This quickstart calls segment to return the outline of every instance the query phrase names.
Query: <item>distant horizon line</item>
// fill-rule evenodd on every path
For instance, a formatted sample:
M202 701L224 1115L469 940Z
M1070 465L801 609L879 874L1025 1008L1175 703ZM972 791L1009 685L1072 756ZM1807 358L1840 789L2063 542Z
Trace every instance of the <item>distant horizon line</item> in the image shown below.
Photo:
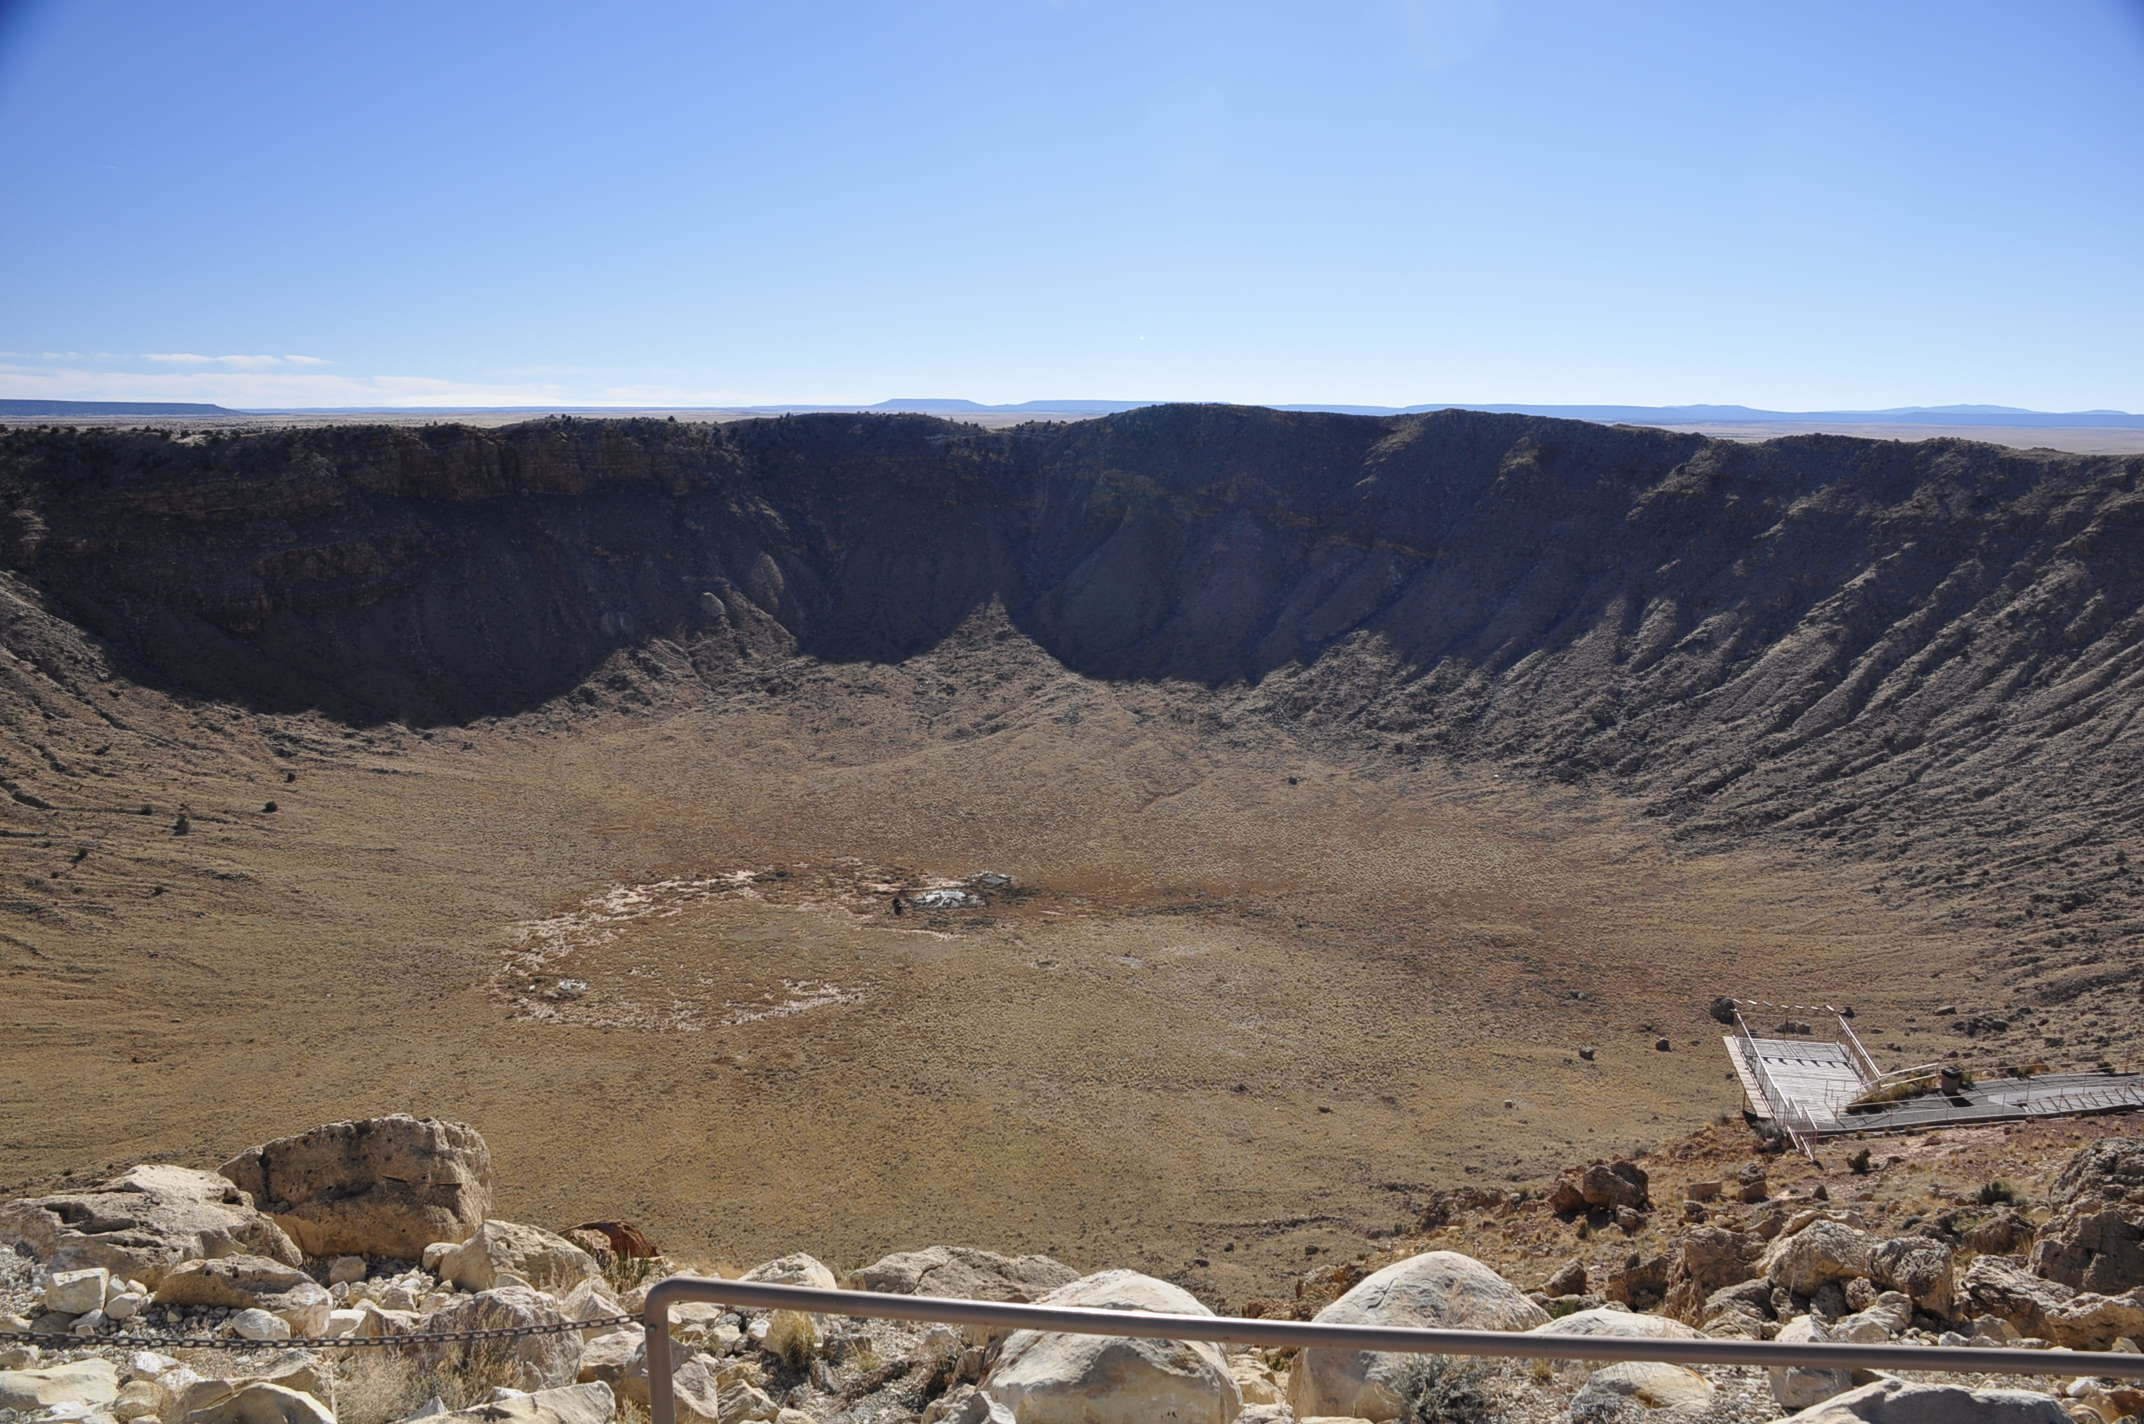
M2144 414L2112 409L2052 411L1985 403L1791 411L1732 404L1642 405L1467 402L1423 403L1401 406L1337 403L1292 403L1064 398L990 404L962 398L898 397L872 403L792 402L719 405L602 404L586 403L238 407L204 402L76 400L42 397L0 397L0 415L112 414L230 416L607 413L656 412L767 415L816 413L1105 415L1164 405L1229 405L1289 412L1354 414L1385 417L1456 410L1600 421L1760 423L1815 420L1877 424L1902 423L1972 426L2144 426Z

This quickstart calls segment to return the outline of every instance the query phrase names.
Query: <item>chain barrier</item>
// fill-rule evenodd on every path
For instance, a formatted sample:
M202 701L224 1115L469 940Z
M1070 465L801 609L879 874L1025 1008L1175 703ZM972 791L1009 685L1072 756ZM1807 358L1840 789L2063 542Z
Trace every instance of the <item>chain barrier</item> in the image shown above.
M138 1334L76 1336L0 1330L0 1343L25 1343L51 1350L89 1350L105 1348L210 1349L224 1350L410 1348L439 1344L511 1339L641 1324L640 1315L618 1314L566 1321L522 1326L370 1336L302 1337L255 1340L241 1337Z

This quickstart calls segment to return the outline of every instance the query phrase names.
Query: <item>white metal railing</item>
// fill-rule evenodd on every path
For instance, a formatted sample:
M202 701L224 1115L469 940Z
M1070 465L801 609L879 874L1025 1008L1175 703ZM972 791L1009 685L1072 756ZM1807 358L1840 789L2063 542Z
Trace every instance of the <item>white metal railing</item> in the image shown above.
M1735 1011L1735 1023L1743 1038L1746 1056L1754 1078L1773 1118L1797 1150L1814 1160L1811 1140L1815 1128L1809 1113L1774 1084L1764 1063L1759 1045L1738 1006Z
M1535 1334L1520 1332L1343 1325L880 1294L872 1292L676 1276L650 1287L643 1312L650 1393L650 1424L677 1424L669 1314L672 1304L698 1300L741 1309L782 1309L829 1316L893 1319L1075 1334L1199 1341L1267 1347L1612 1361L1636 1360L1698 1365L2144 1378L2144 1355L2063 1350L1858 1344Z
M1843 1012L1837 1012L1834 1016L1844 1034L1845 1039L1857 1061L1857 1068L1869 1082L1879 1081L1885 1075L1860 1040Z

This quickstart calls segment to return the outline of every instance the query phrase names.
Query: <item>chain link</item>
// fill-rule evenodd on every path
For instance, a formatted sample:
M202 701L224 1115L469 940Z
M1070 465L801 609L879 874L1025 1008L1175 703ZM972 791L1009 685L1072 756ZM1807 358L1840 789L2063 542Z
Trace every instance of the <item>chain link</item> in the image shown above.
M257 1340L224 1336L189 1336L134 1333L110 1336L58 1336L28 1331L0 1331L0 1343L19 1342L54 1350L83 1350L103 1348L178 1348L223 1350L409 1348L440 1344L512 1339L641 1323L639 1315L619 1314L563 1322L457 1331L420 1332L402 1335L303 1337Z

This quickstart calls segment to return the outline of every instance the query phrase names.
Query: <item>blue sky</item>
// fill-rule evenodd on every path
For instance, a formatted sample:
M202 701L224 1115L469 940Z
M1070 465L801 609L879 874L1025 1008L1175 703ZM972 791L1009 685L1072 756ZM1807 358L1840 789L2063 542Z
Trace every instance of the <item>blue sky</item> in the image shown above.
M2144 0L1599 3L1361 0L1351 4L992 2L669 4L0 0L0 396L193 399L240 405L861 402L896 396L1166 398L1285 402L1733 402L1796 409L1962 402L2144 410Z

